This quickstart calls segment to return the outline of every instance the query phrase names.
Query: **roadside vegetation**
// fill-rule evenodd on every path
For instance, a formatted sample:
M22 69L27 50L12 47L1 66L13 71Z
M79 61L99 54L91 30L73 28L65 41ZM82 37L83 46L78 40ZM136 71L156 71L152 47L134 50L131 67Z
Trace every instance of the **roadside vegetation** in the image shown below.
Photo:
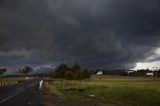
M45 89L49 90L49 91L58 95L63 99L65 100L77 102L88 102L96 104L102 106L110 106L118 104L132 105L135 106L159 106L160 104L160 78L156 77L141 77L121 76L113 76L103 75L101 76L93 75L91 79L79 81L77 80L64 80L55 78L49 81L45 81Z
M10 77L0 77L0 83L1 81L4 82L9 82L18 81L22 81L26 80L26 77L14 77L8 76ZM32 79L32 78L31 77L31 79Z
M11 85L9 84L14 84L28 80L30 80L34 78L32 77L27 77L27 74L33 71L33 69L31 67L27 66L24 67L18 70L20 74L21 72L23 75L24 76L20 75L9 75L5 76L5 74L3 77L3 75L7 70L7 68L0 68L0 76L1 74L0 79L0 88L2 86Z
M79 63L75 63L73 66L69 66L65 64L60 64L55 71L48 74L48 76L53 77L51 78L56 78L70 80L81 80L79 81L86 79L90 79L91 77L91 72L87 69L81 69L81 67L77 64Z
M21 83L19 82L24 82L24 81L33 79L33 77L31 77L28 79L25 78L27 77L19 77L21 76L15 77L10 76L8 77L0 77L0 87L3 86L14 84Z

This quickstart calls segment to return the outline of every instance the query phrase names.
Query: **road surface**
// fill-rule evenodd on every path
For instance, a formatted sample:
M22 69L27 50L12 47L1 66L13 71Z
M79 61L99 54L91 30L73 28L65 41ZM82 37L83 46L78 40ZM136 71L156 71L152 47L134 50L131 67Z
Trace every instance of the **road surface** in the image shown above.
M41 79L39 78L35 78L35 79L28 81L23 82L16 84L8 86L0 87L0 106L42 106L41 100L42 101L40 97L37 96L40 96L40 90L38 89L39 83Z

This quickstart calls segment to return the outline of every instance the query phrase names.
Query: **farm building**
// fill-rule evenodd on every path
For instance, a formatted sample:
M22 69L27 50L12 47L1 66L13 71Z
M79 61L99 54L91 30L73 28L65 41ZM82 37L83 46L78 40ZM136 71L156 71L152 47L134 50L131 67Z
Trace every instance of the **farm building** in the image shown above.
M102 71L98 71L97 74L98 75L103 75L103 72Z
M148 72L147 71L146 76L154 76L154 73L152 72Z
M129 71L127 71L127 75L131 75L135 72L131 70Z

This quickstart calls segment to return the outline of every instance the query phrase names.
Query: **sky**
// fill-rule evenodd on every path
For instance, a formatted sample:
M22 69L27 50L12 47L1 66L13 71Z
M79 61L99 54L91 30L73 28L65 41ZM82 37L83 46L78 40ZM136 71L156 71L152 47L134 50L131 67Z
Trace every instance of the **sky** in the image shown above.
M148 57L148 59L147 57L145 61L141 62L137 62L136 65L133 69L137 70L140 69L146 69L155 70L159 70L160 68L160 48L159 48L155 50L155 54Z
M29 65L33 67L48 66L48 65L55 66L61 63L71 64L77 62L83 67L98 69L96 68L100 68L110 69L119 68L151 68L155 62L159 67L160 63L160 42L160 0L22 0L0 0L0 66L7 66L12 71L25 65Z

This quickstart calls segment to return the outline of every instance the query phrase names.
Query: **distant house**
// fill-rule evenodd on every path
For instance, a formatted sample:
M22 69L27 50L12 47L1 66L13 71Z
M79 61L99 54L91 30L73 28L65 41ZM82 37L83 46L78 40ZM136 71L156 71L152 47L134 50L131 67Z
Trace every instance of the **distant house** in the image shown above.
M134 73L134 71L130 70L131 71L127 71L127 75L130 75Z
M102 71L98 71L97 74L98 75L102 75L104 73Z
M152 72L147 72L146 75L149 76L154 76L154 73Z

